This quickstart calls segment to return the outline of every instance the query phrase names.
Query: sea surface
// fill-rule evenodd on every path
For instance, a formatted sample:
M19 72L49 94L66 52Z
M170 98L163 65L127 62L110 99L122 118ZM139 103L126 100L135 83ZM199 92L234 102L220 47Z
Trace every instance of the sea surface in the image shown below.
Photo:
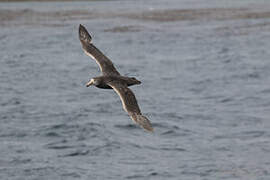
M120 180L224 180L270 180L270 174L270 2L261 0L132 0L119 0L115 1L59 2L24 2L0 3L0 180L103 180L107 179ZM85 82L101 73L95 61L83 53L78 37L78 24L83 24L92 35L93 43L113 61L116 67L122 75L133 76L142 81L141 85L131 87L135 94L143 114L149 118L156 132L150 134L134 124L122 107L120 99L114 91L100 89L93 87L85 88Z

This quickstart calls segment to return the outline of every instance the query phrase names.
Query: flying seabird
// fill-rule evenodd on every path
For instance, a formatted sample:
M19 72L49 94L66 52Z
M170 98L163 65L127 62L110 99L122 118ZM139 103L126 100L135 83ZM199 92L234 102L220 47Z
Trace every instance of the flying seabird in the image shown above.
M132 120L133 120L143 128L149 131L153 131L151 123L146 117L142 115L135 96L133 92L127 87L138 84L141 84L141 82L135 78L131 77L121 76L114 66L111 60L104 55L100 50L93 45L91 41L92 39L88 32L84 26L80 25L79 28L79 38L83 49L86 54L94 59L99 66L99 67L103 75L96 77L92 78L86 85L88 87L93 85L99 88L106 89L113 89L120 97L122 104L124 110L128 113Z

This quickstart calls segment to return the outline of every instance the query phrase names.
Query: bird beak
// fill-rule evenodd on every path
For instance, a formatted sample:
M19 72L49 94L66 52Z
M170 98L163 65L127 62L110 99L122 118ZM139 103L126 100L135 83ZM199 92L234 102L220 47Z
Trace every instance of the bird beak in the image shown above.
M92 78L86 85L86 87L88 87L92 85L93 85L94 81Z

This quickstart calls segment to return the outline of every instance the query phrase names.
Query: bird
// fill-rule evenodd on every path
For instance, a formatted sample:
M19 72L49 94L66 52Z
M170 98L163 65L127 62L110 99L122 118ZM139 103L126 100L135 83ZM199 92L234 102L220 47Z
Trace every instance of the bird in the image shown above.
M84 26L80 24L79 27L79 39L81 43L83 51L89 56L96 61L102 73L102 75L95 77L91 78L86 85L87 87L91 86L95 86L102 89L113 89L119 96L121 100L123 108L128 114L133 121L146 130L152 132L154 130L150 121L142 114L135 96L130 88L127 87L140 84L142 83L134 77L130 77L122 76L116 69L113 64L111 60L102 53L92 42L92 38L87 30Z

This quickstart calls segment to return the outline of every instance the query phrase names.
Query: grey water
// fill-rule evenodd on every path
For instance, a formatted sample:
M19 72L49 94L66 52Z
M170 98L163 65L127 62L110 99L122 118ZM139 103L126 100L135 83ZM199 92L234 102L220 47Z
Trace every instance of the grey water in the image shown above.
M268 180L270 176L270 8L269 2L253 0L244 1L240 0L219 1L211 0L178 0L118 1L63 2L24 2L0 3L0 180L97 179L130 179L215 180L219 179L238 180ZM78 37L79 24L86 26L93 38L93 43L111 59L120 73L129 76L133 76L142 81L141 85L132 87L142 111L152 121L155 132L150 134L134 124L122 107L120 99L114 91L95 88L86 88L85 83L91 78L100 74L97 63L83 53Z

